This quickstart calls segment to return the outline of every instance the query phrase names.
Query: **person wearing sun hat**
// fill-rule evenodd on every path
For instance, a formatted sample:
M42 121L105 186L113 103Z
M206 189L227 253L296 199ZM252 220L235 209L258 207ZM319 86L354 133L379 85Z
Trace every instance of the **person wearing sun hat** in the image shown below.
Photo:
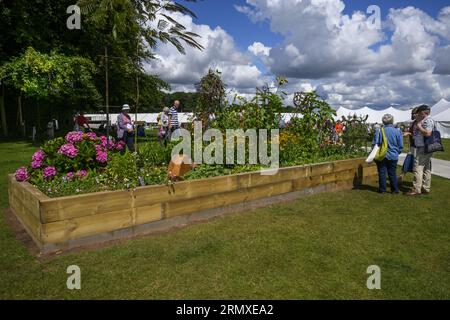
M130 152L135 152L134 139L134 127L129 113L131 109L128 104L124 104L122 108L122 112L118 115L117 124L117 135L118 139L123 141L127 146ZM125 149L122 152L123 155L125 153Z

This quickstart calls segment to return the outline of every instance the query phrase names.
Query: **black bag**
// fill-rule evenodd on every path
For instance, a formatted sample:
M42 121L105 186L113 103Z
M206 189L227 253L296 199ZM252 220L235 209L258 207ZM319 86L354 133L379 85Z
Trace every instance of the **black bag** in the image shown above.
M428 154L436 152L441 152L445 151L443 146L440 132L437 130L435 126L434 126L431 137L425 137L425 153Z

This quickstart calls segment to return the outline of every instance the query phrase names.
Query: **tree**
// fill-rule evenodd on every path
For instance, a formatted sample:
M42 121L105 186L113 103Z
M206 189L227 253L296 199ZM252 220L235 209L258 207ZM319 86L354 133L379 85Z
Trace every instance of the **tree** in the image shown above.
M96 70L94 64L88 59L77 56L66 56L55 53L47 54L43 54L30 47L26 51L22 56L13 58L10 62L3 64L0 68L0 81L18 91L18 111L20 124L22 124L22 96L33 98L39 101L55 99L64 100L65 103L69 103L76 104L82 102L98 103L100 96L93 82L93 76Z
M220 112L223 106L225 97L225 93L226 87L221 78L221 74L218 70L214 71L210 69L206 75L201 79L200 83L196 85L199 96L199 102L195 110L195 114L197 118L202 121L204 126L208 128L210 120L210 115Z

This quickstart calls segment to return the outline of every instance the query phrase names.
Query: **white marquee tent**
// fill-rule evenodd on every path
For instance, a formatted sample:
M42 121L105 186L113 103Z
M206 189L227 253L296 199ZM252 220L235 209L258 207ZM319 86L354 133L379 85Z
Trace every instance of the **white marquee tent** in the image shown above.
M342 107L337 110L336 120L342 119L343 116L347 117L356 115L364 117L368 115L368 122L373 124L382 122L382 117L386 114L392 114L396 123L411 122L411 110L402 110L391 107L383 110L377 110L366 107L361 109L353 110ZM443 99L431 108L431 113L432 117L436 122L439 130L444 138L450 138L450 102ZM158 113L151 113L147 114L138 114L137 117L138 121L145 122L148 124L156 124ZM100 122L106 122L106 114L89 114L91 115L86 115L91 121L99 123ZM181 124L189 123L193 117L193 113L179 113L179 120ZM285 121L288 122L294 117L299 116L291 113L283 113L282 115ZM111 123L116 123L118 114L110 114ZM134 114L131 114L132 117L134 121Z
M435 121L437 125L439 131L440 131L443 138L450 138L450 102L445 100L446 99L442 99L441 101L432 108L432 117Z
M411 121L411 110L402 110L391 107L383 110L377 110L366 107L355 110L347 109L342 107L337 110L336 120L342 119L343 116L347 117L356 115L357 116L368 116L368 122L373 124L382 122L382 117L386 114L392 114L396 123L409 122ZM431 116L435 121L439 130L444 138L450 138L450 102L443 99L431 108Z

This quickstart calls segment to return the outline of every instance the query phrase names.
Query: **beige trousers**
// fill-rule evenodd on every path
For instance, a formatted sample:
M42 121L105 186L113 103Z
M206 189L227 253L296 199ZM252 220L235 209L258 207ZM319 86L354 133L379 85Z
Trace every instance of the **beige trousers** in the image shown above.
M414 183L413 181L414 188L417 193L422 193L422 189L427 192L431 192L431 182L432 178L431 167L431 162L432 154L425 154L425 148L416 148L416 155L414 163Z

